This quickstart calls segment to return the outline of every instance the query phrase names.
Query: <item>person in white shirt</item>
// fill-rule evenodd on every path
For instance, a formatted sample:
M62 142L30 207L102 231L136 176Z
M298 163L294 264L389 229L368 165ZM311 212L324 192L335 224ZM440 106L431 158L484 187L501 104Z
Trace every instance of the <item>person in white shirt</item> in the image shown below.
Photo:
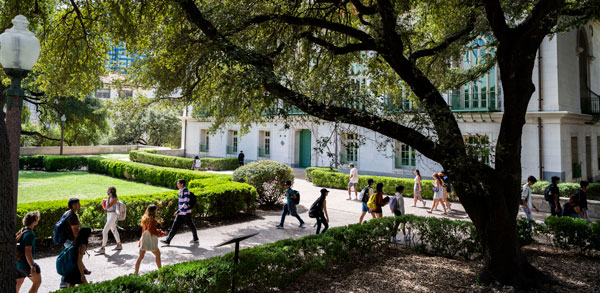
M391 211L394 216L398 216L405 215L404 200L403 201L404 186L400 185L396 187L396 191L395 196L390 198L390 202L389 206ZM403 223L402 228L405 242L408 238L408 234L406 234L406 231L405 226ZM393 237L393 241L396 242L397 240L395 234ZM398 227L399 226L395 226L394 230L397 231Z
M529 176L527 180L527 183L523 185L521 195L521 206L523 211L528 219L533 221L534 220L532 214L532 208L536 210L536 212L539 212L538 208L532 203L531 192L530 186L536 183L537 179L533 176Z
M355 165L351 163L349 166L350 168L349 180L348 187L348 199L346 200L351 200L351 190L353 186L355 193L355 200L358 200L358 195L357 186L359 181L358 176L358 171L355 167Z

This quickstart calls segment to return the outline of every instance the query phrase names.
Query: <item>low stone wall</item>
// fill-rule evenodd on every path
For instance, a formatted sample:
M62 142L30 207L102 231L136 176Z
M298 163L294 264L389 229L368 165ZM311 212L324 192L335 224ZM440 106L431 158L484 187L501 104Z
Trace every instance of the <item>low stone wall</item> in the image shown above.
M532 202L541 212L550 213L549 203L545 200L543 195L537 195L533 194L532 197ZM589 217L594 218L600 218L600 201L588 200L588 211ZM568 202L568 198L562 198L561 196L560 201L561 206Z
M172 156L183 157L184 153L184 150L182 149L157 149L157 154L164 155Z
M163 154L182 156L184 150L180 149L173 150L165 147L160 147L137 145L103 145L99 146L63 146L63 155L87 155L110 154L128 154L131 150L152 149L156 149L158 153ZM52 146L50 147L20 147L20 156L39 155L60 155L60 146Z

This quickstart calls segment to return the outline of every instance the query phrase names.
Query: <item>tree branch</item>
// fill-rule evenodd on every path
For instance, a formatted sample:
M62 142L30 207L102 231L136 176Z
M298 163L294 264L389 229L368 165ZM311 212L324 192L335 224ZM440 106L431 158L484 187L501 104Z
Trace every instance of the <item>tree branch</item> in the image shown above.
M60 141L60 139L52 138L44 135L36 131L29 131L21 130L21 135L36 136L42 139L45 139L55 141Z
M376 50L376 45L373 43L370 44L364 43L348 44L344 46L340 47L333 44L323 39L316 37L309 33L306 33L306 39L314 43L327 49L336 55L340 55L359 51Z
M488 21L497 39L501 42L508 38L510 29L507 24L505 20L505 16L501 6L499 0L485 0L484 5Z
M373 15L377 13L377 5L370 6L366 6L359 0L351 0L351 2L354 6L359 14L360 15Z
M468 35L472 31L474 30L475 24L475 16L472 14L469 19L467 26L463 30L456 32L448 37L443 41L435 46L430 48L417 51L410 55L409 60L414 63L417 59L428 56L431 56L443 51L449 46L464 36Z

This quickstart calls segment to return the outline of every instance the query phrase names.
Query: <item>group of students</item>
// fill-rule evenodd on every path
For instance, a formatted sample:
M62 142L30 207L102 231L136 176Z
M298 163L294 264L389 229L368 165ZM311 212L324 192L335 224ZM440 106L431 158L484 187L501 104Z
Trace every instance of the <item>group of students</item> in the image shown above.
M300 195L298 191L292 189L292 181L286 181L284 185L286 198L282 211L280 223L275 227L279 229L284 229L284 225L285 219L288 214L297 218L299 222L299 227L303 228L306 224L297 212L297 206L299 203ZM329 216L327 211L326 198L330 192L324 188L320 190L320 196L311 206L309 210L309 217L316 219L316 234L324 233L329 227ZM323 226L323 230L321 230L321 226Z
M586 181L580 181L580 188L575 193L570 195L568 201L561 208L559 197L560 199L560 192L558 185L560 178L554 175L551 179L551 185L547 186L544 192L544 200L548 202L549 208L552 216L566 216L576 218L580 218L589 220L586 193L589 188L589 183ZM521 209L528 219L533 220L532 209L539 213L539 209L533 204L531 196L531 186L537 182L537 179L533 176L529 176L526 183L522 186L521 193Z
M89 238L92 232L90 227L80 227L80 221L77 213L81 207L79 199L73 198L68 201L68 210L64 213L54 229L54 242L65 247L57 259L56 268L58 273L62 276L60 288L73 287L79 284L84 284L88 282L85 276L91 274L83 262L83 255L87 253ZM177 211L174 213L175 219L168 234L158 229L157 216L157 206L153 204L147 206L140 222L142 229L142 234L138 243L139 249L139 255L135 265L134 273L138 275L141 262L148 250L155 255L157 268L161 268L161 257L158 245L159 237L167 236L166 240L160 240L168 246L183 222L192 230L193 238L190 243L197 244L199 240L191 213L195 196L186 188L184 179L177 179L177 185L179 191ZM40 266L34 262L36 237L34 229L39 222L41 216L39 211L33 211L26 214L22 221L24 227L16 233L16 279L17 277L16 290L18 293L26 277L30 279L33 284L29 292L37 292L42 282ZM102 246L95 252L99 255L105 253L108 237L108 232L111 231L118 245L113 250L122 250L119 233L117 227L119 204L116 188L110 186L107 191L108 197L103 203L103 207L107 215L107 220L102 233Z

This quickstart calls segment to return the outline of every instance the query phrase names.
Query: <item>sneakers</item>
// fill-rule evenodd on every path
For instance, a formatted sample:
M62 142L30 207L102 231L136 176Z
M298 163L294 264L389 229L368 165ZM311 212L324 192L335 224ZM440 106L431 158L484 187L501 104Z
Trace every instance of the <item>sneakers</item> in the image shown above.
M358 197L357 199L356 195L354 200L358 201Z
M122 250L122 246L123 245L119 244L112 250Z
M196 240L192 240L188 243L193 244L198 244L199 242L199 241L197 238Z
M304 228L305 227L305 223L303 222L299 224L299 228Z
M102 248L102 247L98 249L94 252L97 254L105 254L105 248Z
M345 200L351 200L351 196L350 196Z
M168 241L164 240L159 240L159 241L167 246L171 245L170 244Z
M281 225L276 225L275 227L278 229L283 229L285 228Z

